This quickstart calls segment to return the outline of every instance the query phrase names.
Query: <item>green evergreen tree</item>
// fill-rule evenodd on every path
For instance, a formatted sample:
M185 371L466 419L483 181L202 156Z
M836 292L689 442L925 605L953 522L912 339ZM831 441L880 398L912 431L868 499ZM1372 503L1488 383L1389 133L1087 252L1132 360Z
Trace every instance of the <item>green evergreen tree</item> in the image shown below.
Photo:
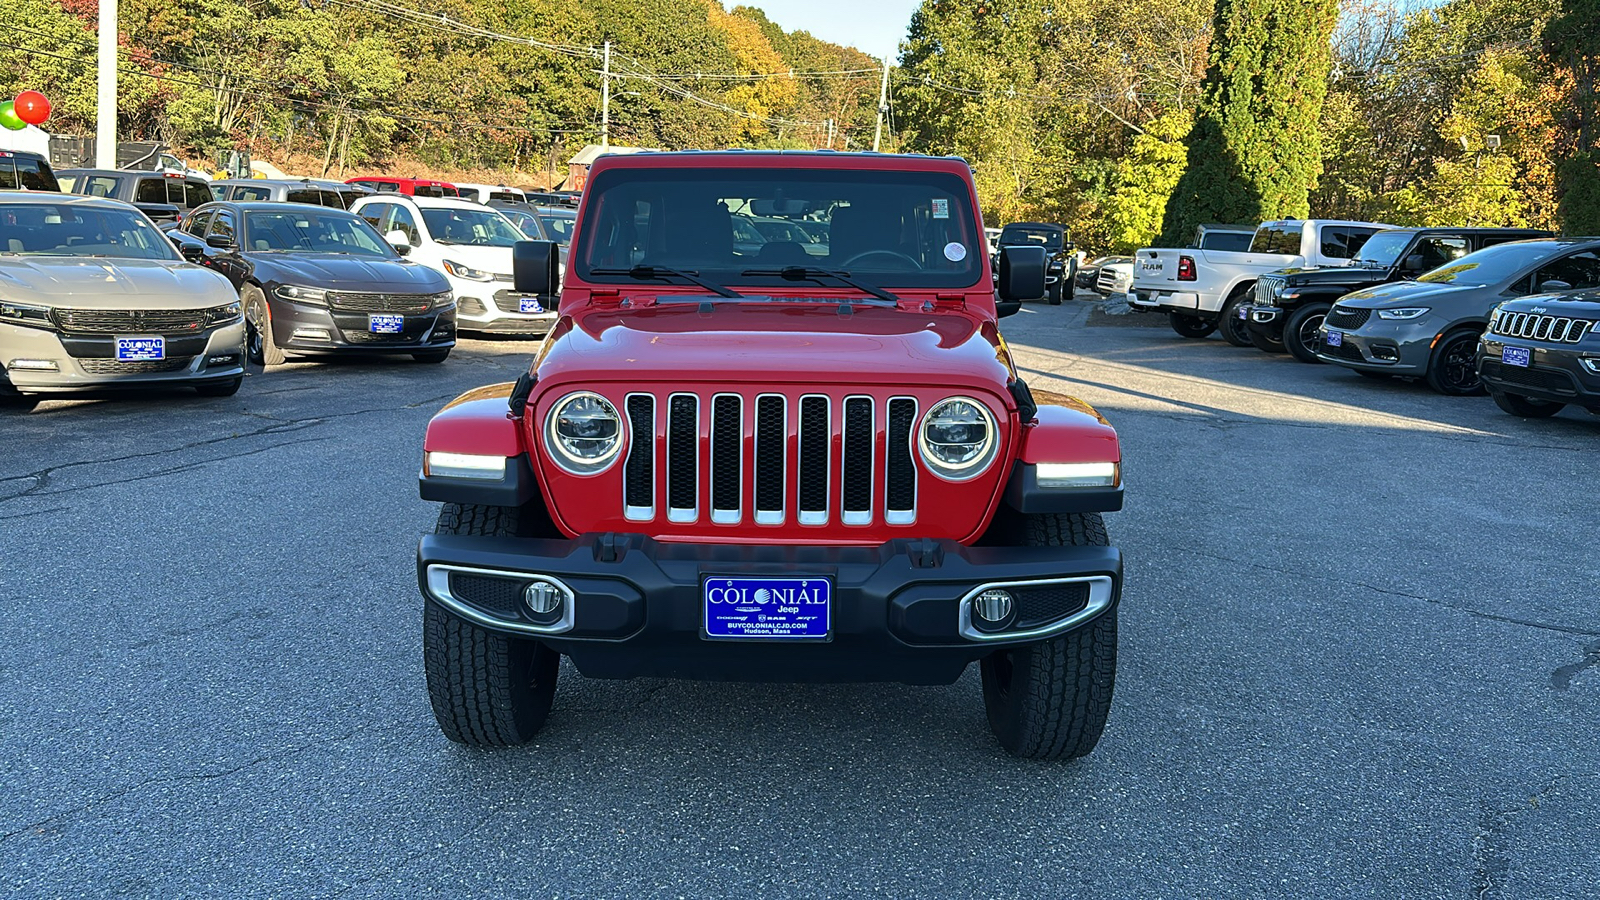
M1197 224L1209 222L1253 223L1263 219L1307 216L1309 194L1321 172L1320 117L1331 61L1330 39L1339 14L1338 0L1217 0L1206 85L1196 124L1188 140L1188 166L1167 205L1162 243L1182 245Z

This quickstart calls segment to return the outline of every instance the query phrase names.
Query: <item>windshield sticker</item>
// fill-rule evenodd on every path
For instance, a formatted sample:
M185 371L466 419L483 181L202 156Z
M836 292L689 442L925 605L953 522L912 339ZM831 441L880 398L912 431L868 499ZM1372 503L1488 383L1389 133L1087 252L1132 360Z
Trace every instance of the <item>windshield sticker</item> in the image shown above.
M947 259L953 262L959 262L965 259L967 254L967 249L960 243L952 242L946 244L944 248L944 254Z
M934 219L949 219L949 199L932 199L932 215Z

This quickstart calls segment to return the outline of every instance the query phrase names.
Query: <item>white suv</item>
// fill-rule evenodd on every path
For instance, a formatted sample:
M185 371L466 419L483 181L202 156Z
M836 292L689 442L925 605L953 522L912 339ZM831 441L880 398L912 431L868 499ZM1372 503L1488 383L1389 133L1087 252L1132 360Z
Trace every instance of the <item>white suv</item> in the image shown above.
M358 199L350 208L388 238L404 256L442 272L449 281L457 303L457 330L499 333L546 334L556 320L554 298L520 294L513 289L513 244L526 238L498 211L468 200L381 194Z

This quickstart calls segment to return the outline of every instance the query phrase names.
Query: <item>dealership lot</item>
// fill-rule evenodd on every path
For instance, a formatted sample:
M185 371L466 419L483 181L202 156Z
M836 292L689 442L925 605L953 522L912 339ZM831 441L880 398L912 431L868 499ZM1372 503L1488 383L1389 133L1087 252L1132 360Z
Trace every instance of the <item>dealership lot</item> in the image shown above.
M1129 506L1106 520L1128 559L1117 702L1100 748L1076 764L1033 764L1006 757L983 724L975 670L951 687L741 685L562 679L550 723L530 748L487 754L452 746L433 724L423 684L413 546L437 512L414 491L422 430L432 412L460 391L518 375L536 343L463 341L442 367L381 360L295 363L251 379L235 398L197 399L192 391L124 400L48 401L31 414L0 419L0 533L3 537L0 732L0 892L25 896L213 895L310 896L812 896L821 893L962 896L1291 896L1554 897L1591 895L1600 878L1600 632L1594 526L1600 418L1569 411L1545 422L1509 418L1485 398L1441 398L1420 385L1389 383L1130 324L1106 325L1072 304L1028 307L1002 328L1035 390L1074 394L1097 406L1123 435Z

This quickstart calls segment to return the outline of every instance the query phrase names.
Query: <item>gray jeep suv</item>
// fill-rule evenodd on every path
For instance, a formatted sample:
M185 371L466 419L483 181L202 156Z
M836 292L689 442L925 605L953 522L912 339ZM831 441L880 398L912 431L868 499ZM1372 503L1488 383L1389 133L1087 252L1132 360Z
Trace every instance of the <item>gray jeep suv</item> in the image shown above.
M1318 335L1317 358L1374 377L1396 375L1425 378L1431 388L1448 395L1478 394L1484 391L1475 363L1479 340L1495 307L1504 301L1540 292L1582 290L1600 287L1600 237L1514 241L1476 251L1411 280L1384 284L1345 295L1331 308Z

